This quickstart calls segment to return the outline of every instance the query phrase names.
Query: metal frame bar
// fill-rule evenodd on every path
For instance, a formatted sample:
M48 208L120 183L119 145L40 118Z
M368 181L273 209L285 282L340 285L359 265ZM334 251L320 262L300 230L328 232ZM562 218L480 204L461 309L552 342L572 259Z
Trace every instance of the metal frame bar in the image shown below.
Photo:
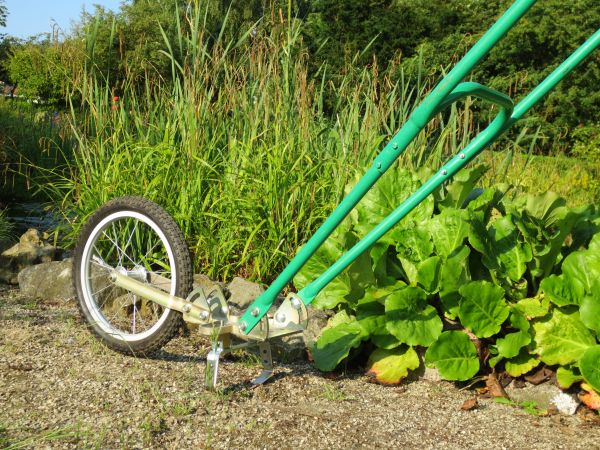
M374 160L371 166L353 189L343 200L264 293L259 296L246 310L239 323L240 330L248 334L266 313L278 295L348 214L377 181L392 165L417 135L435 115L455 102L469 95L497 105L500 110L495 119L464 148L396 209L315 280L297 294L305 304L309 304L323 288L445 181L453 176L527 113L533 106L592 52L600 45L600 28L515 107L508 96L476 83L460 83L463 79L536 2L536 0L516 0L511 6L443 79L420 105L413 112L408 120Z

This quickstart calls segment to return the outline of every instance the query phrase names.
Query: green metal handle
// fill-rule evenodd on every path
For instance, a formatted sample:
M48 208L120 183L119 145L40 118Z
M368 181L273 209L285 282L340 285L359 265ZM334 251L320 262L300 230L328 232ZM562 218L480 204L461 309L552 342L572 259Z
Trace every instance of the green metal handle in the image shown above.
M363 177L326 220L265 292L251 304L239 321L240 330L248 334L266 313L279 293L375 183L392 165L433 116L457 101L470 95L500 106L500 110L496 118L461 151L448 162L412 195L320 276L297 294L305 304L309 304L324 287L438 187L462 168L515 123L561 80L594 50L600 46L600 29L593 35L518 104L514 106L510 97L477 83L460 83L473 68L534 4L536 0L516 0L511 6L411 114L410 118L384 148Z
M353 189L343 200L282 272L265 291L245 311L239 322L240 330L247 334L254 328L266 313L278 295L307 261L377 181L392 165L428 122L438 108L453 92L473 68L536 2L536 0L516 0L510 7L468 52L462 59L434 89L414 111L409 119L375 159L372 165ZM336 275L329 270L310 285L324 286L323 281L332 279ZM490 126L499 123L506 124L508 114L503 110ZM301 297L304 302L309 304L315 296ZM338 269L342 268L340 264L334 266ZM346 258L345 263L350 264Z
M463 82L456 87L440 104L434 111L431 118L447 108L454 103L467 97L472 96L496 105L508 112L509 116L511 114L514 108L514 102L509 96L505 94L475 82Z

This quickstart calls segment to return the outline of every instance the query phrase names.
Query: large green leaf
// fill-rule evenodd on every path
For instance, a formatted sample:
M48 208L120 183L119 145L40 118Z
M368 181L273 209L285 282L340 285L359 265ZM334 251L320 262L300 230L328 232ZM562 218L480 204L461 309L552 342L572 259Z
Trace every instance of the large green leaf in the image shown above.
M441 258L438 256L433 256L419 263L417 268L416 281L427 293L432 294L437 292L439 286L441 267Z
M461 170L454 176L452 182L447 186L445 198L437 203L440 209L453 208L461 208L469 195L473 190L476 184L481 178L488 168L484 164L470 168Z
M583 353L579 362L579 367L582 375L586 382L594 388L598 392L600 392L600 345L596 345L589 348Z
M518 377L530 371L539 365L542 362L534 356L529 354L529 353L524 347L517 356L505 361L505 369L510 375L514 377Z
M529 320L532 319L545 316L549 311L549 301L542 296L540 297L525 298L512 305L513 309L517 311Z
M580 316L583 323L590 329L596 331L600 337L600 282L598 282L596 290L594 291L594 295L589 295L583 298L580 310Z
M425 361L428 366L435 366L438 370L443 378L449 380L466 380L472 378L478 371L480 366L476 348L465 333L458 331L446 331L439 336L438 340L427 349L425 356Z
M563 389L567 389L571 387L575 383L582 380L583 378L579 372L579 370L570 366L560 366L556 372L556 376L558 385Z
M416 287L406 287L403 289L395 292L386 298L385 305L386 320L387 320L386 326L389 332L393 335L401 342L410 345L416 345L429 346L437 339L443 329L443 324L435 308L427 303L427 293L420 288Z
M346 242L348 238L348 232L341 229L332 234L307 262L294 278L294 285L299 290L305 287L317 278L337 260L343 253L346 247ZM352 291L351 280L348 272L344 272L339 275L321 291L313 302L313 307L321 309L332 309L339 304L348 302L346 298Z
M547 320L534 322L533 326L535 333L534 337L535 347L535 353L539 354L542 361L550 365L559 364L564 365L573 363L579 360L585 350L596 343L596 339L581 321L579 312L575 310L570 312L562 312L558 309L555 309Z
M512 221L512 216L504 216L496 220L490 228L486 229L485 224L480 220L474 217L470 222L469 241L474 248L483 255L482 260L485 266L489 269L507 277L514 282L519 282L527 269L527 264L533 257L530 243L520 242L520 233Z
M585 250L572 253L565 260L562 267L563 276L567 279L578 282L583 288L586 294L590 294L593 292L595 283L600 279L600 254L591 250Z
M390 169L382 177L374 187L368 191L357 207L358 219L355 228L360 236L364 236L371 230L374 225L378 224L393 211L411 194L420 186L420 182L406 169ZM430 218L433 212L433 198L429 196L392 230L381 239L382 243L393 244L400 240L396 234L399 230L408 228L411 221L419 224Z
M437 255L445 257L451 254L457 247L462 246L464 241L468 234L469 230L469 224L465 219L468 215L468 210L446 209L427 222L427 227L432 238L436 251Z
M459 290L461 297L458 313L461 323L478 337L489 337L497 333L500 329L502 324L508 317L510 310L504 299L504 290L498 286L486 281L475 281L462 286Z
M400 383L401 380L407 376L409 370L413 370L419 367L420 363L419 357L413 348L408 346L403 346L392 350L378 349L374 350L369 359L368 364L368 374L374 375L377 381L383 384L387 384L391 385Z
M540 288L553 303L558 306L579 305L581 302L584 295L584 287L578 280L565 277L564 275L552 275L542 280L540 284Z
M397 230L394 234L397 252L399 257L410 261L414 263L418 263L429 257L432 253L434 248L431 239L431 237L426 227L419 227L415 224L410 228Z
M470 248L466 246L462 246L454 251L442 264L440 275L440 299L444 307L446 315L453 319L458 315L459 301L460 299L459 288L472 280L469 269Z
M324 330L317 340L312 350L312 354L316 367L323 371L331 371L344 359L348 356L351 349L358 347L363 340L368 337L364 330L358 322L354 322L342 323L330 328Z
M504 338L497 339L496 344L497 349L500 356L506 358L512 358L517 356L522 348L528 345L531 341L531 336L528 332L524 331L517 331L519 332L511 333L507 334Z

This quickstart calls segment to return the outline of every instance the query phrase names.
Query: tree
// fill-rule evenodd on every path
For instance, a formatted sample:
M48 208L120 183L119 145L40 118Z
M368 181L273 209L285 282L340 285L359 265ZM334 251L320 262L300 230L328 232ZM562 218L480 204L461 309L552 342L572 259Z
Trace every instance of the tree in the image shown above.
M60 48L47 42L41 43L34 43L30 42L15 49L8 63L9 80L18 85L20 94L31 99L40 99L55 104L63 101L67 78L61 59Z
M5 0L0 0L0 27L5 27L6 25L6 20L8 12L7 8L5 4Z

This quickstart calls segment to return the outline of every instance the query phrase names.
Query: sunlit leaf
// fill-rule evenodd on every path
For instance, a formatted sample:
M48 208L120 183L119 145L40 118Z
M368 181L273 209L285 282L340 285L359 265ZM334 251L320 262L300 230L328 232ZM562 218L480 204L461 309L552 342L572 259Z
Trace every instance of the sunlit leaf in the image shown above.
M475 346L464 332L456 331L446 331L439 336L438 340L429 347L425 355L425 361L428 366L433 366L437 368L443 378L449 380L466 380L472 378L479 370L479 360Z
M542 361L550 365L559 364L564 365L576 362L589 347L596 344L596 339L580 320L579 312L577 310L565 313L555 309L547 320L534 322L533 326L535 333L534 339L535 345L535 353L539 354Z
M504 299L504 290L498 286L486 281L475 281L462 286L459 290L461 297L458 314L462 324L473 332L478 337L488 337L493 335L499 331L502 324L508 317L510 310Z
M387 330L401 342L410 345L418 345L427 346L432 344L439 336L443 328L443 324L435 308L427 303L427 294L421 288L415 287L406 287L403 289L395 292L388 297L385 302L386 324Z
M413 348L405 345L392 350L376 349L370 356L368 363L368 374L374 375L376 380L383 384L397 384L408 375L409 370L413 370L418 368L420 364L419 357Z
M591 347L590 347L584 352L579 361L579 367L582 375L586 382L594 388L598 392L600 392L600 345L596 345Z

